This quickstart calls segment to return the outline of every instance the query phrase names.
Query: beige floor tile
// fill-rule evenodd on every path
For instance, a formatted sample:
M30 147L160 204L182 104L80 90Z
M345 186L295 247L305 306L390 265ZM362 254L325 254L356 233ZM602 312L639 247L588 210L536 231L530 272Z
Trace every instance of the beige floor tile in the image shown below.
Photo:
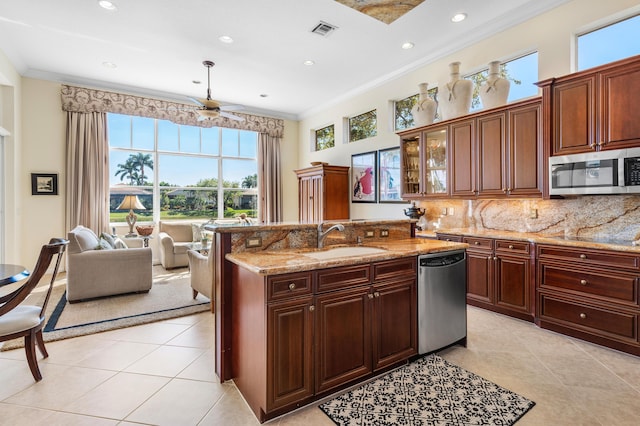
M1 401L32 386L36 383L31 373L26 360L0 359L0 401ZM45 369L42 366L41 372Z
M34 407L52 409L58 409L65 406L79 398L92 389L104 382L115 374L114 372L76 367L64 367L52 365L52 369L43 372L44 379L40 381L20 392L4 400L5 402ZM53 372L53 368L60 370Z
M160 345L152 344L121 341L113 341L113 343L99 352L91 355L78 362L78 366L119 371L124 369L160 347Z
M40 424L44 424L45 420L53 414L53 411L4 403L0 403L0 426L31 426Z
M135 327L130 327L111 331L104 333L100 333L103 338L115 340L141 343L160 344L164 344L189 328L189 324L180 324L161 322L157 322Z
M126 418L125 421L147 423L157 425L182 426L197 425L225 393L225 386L220 384L178 379L173 379L165 386Z
M613 391L604 393L597 389L582 386L571 388L576 398L582 401L587 409L586 411L592 417L600 421L602 425L631 426L637 426L640 422L640 394L635 391Z
M95 335L83 336L72 339L67 339L45 343L49 357L41 361L67 365L76 365L81 361L87 357L100 352L111 345L112 341L106 341Z
M46 419L46 422L41 424L43 426L114 426L118 424L118 421L114 420L100 418L80 415L76 414L60 412L56 412Z
M206 351L201 355L192 363L183 370L177 375L178 378L196 380L219 383L219 378L215 372L215 359L214 350L212 349Z
M119 373L88 392L78 399L63 407L63 411L68 412L108 418L122 420L168 383L171 379L162 377L124 373Z
M247 404L238 391L234 384L226 384L226 391L220 400L216 403L199 424L199 426L251 426L260 424L252 412ZM277 424L278 420L271 422Z
M187 347L204 348L204 349L213 348L215 343L215 329L211 327L200 326L196 324L183 332L174 338L167 342L167 345L183 346Z
M300 409L274 420L272 423L282 426L315 425L313 426L330 426L335 424L322 410L320 410L316 404Z
M145 356L125 369L124 371L134 373L156 375L170 377L175 377L198 358L206 351L202 349L174 346L162 346Z

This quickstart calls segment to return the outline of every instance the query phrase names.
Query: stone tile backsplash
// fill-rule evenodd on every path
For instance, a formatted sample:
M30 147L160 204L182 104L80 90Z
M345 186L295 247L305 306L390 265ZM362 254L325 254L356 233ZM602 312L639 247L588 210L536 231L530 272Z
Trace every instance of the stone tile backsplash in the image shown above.
M552 235L562 235L598 238L603 237L625 240L635 240L640 238L640 195L616 195L614 196L585 196L572 198L547 200L537 199L503 200L458 200L424 201L416 204L425 209L429 230L457 228L469 228L521 232L531 232ZM453 209L453 215L443 214Z

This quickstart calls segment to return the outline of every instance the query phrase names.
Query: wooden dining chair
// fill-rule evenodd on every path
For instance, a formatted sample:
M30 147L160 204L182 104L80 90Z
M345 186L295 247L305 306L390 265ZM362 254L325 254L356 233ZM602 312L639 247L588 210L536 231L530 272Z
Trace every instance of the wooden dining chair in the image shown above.
M35 350L36 342L44 358L49 357L44 344L42 331L45 323L44 315L63 254L68 243L66 239L52 238L49 243L42 247L34 269L27 280L17 289L5 295L0 297L0 342L17 338L24 337L26 355L29 367L35 380L40 381L42 376L38 366ZM21 304L39 283L49 267L54 256L58 255L48 288L41 306L25 305Z

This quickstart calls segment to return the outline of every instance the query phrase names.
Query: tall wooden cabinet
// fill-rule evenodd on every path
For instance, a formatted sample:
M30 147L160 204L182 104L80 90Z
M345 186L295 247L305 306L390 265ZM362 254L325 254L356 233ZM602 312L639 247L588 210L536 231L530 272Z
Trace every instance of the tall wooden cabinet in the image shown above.
M327 220L342 220L349 219L349 167L326 165L319 165L294 171L298 176L299 199L299 222L304 223L315 223Z

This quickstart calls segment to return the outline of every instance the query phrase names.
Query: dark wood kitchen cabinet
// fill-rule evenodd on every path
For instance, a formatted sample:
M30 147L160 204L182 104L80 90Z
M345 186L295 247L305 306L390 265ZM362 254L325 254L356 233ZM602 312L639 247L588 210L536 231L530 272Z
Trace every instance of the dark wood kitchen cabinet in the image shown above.
M356 382L373 376L376 372L404 362L417 353L417 317L416 256L399 259L264 277L232 264L232 314L234 321L232 348L233 379L256 416L262 422L308 403Z
M541 327L640 356L640 343L638 329L640 325L640 302L639 297L640 267L640 255L632 253L614 251L539 244L537 248L537 317L536 322Z
M438 198L447 197L449 193L448 183L447 152L447 126L429 127L427 131L417 131L405 134L401 138L400 146L401 154L401 196L406 199L425 198Z
M349 167L326 165L319 165L295 171L298 179L299 211L299 222L304 223L315 223L327 220L340 220L349 219L350 188L349 181Z
M532 244L525 241L508 240L468 236L464 236L462 241L470 245L467 251L467 303L476 306L529 321L533 321L534 317L533 299L534 295L534 261Z
M640 55L561 77L543 81L537 84L543 89L543 97L551 97L545 102L552 108L545 113L551 124L551 155L563 155L640 146L640 122L636 118L637 111L640 110Z

